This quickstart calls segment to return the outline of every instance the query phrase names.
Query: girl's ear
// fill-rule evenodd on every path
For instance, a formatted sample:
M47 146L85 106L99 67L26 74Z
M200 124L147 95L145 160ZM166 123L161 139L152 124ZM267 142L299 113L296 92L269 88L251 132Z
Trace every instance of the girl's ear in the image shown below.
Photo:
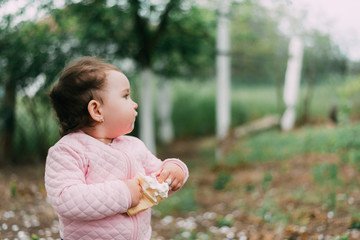
M98 101L94 100L91 100L88 104L88 111L93 120L95 120L97 122L103 122L104 120L103 116L102 115L101 109L101 105Z

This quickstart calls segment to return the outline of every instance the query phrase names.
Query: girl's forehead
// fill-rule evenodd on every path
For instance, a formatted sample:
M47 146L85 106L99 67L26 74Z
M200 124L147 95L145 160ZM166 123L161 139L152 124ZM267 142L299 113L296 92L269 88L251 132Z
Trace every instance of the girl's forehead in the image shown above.
M113 70L109 70L111 71L107 71L107 75L106 80L107 84L106 85L110 88L130 88L130 84L128 79L127 78L122 72Z

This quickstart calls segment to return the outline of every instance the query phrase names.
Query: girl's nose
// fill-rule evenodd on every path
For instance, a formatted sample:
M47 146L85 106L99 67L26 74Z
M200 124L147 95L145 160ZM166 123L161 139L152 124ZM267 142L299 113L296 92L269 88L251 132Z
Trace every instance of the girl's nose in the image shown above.
M134 109L137 109L138 108L138 104L137 103L133 101Z

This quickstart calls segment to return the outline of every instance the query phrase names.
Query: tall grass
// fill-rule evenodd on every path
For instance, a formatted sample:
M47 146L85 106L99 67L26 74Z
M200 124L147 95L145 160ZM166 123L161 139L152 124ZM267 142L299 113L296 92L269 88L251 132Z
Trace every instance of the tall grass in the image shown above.
M173 109L172 118L176 138L183 137L193 137L211 135L215 134L215 118L216 88L215 80L201 81L193 81L175 80L173 83ZM19 98L17 108L16 151L20 158L30 158L37 155L43 158L46 153L46 149L56 142L59 138L57 125L47 97L43 94L34 98ZM272 85L257 85L241 84L237 83L232 85L231 92L231 126L234 127L270 114L281 114L285 108L281 97L277 94L282 92ZM310 109L310 117L318 119L326 119L332 106L339 103L338 86L340 85L336 82L331 84L324 84L315 86ZM301 116L304 98L306 94L306 86L303 86L300 91L297 107L298 113L297 117ZM138 95L136 84L133 85L134 97L137 101ZM287 148L277 153L285 155L287 151L293 151ZM138 126L136 125L133 135L138 135ZM283 139L284 143L290 139ZM266 142L268 140L258 140ZM290 135L285 138L291 138ZM265 136L264 139L270 138Z
M173 82L173 97L174 105L172 118L175 128L175 134L177 137L207 135L214 134L215 130L215 116L216 86L215 81L183 81L179 80ZM253 85L233 84L231 91L231 121L232 127L234 127L265 116L275 114L282 114L285 107L282 98L282 90L280 91L273 85ZM309 110L310 118L317 119L327 119L330 111L332 107L338 104L339 100L337 90L340 83L336 83L318 85L314 87ZM303 111L304 102L307 92L307 86L302 86L300 90L297 105L297 117L300 118Z
M50 107L50 104L45 95L32 98L25 97L18 99L16 113L15 147L16 151L15 154L16 162L21 164L25 163L42 162L44 161L49 147L53 145L59 138L59 133L54 114Z

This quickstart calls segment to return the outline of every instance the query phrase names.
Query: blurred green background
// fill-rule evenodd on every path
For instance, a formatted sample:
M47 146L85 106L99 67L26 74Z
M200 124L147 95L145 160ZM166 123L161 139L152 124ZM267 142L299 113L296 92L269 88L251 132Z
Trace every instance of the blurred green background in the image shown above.
M24 6L18 8L10 14L3 14L0 27L0 92L1 106L0 129L2 156L0 164L18 164L43 162L49 147L59 139L55 118L49 104L47 93L61 70L67 62L83 55L98 56L115 65L125 72L132 84L135 101L140 97L136 84L141 69L150 68L155 74L155 78L164 79L172 83L173 101L172 119L176 138L206 136L213 135L215 130L215 61L216 13L215 4L200 4L196 1L128 1L113 2L112 1L66 1L61 4L50 1L30 1ZM231 95L232 113L231 120L232 128L269 114L282 114L284 107L282 99L282 91L288 55L287 50L289 38L279 27L281 20L290 19L295 28L303 19L292 16L286 10L287 3L283 4L274 2L278 7L267 8L258 1L234 1L230 12L231 28L231 68L232 80ZM302 36L305 40L304 60L302 70L301 91L297 106L297 125L328 121L331 109L336 109L337 114L346 119L357 119L359 115L359 63L350 59L343 53L330 35L317 30L302 30ZM36 9L35 17L27 17L29 9ZM2 1L2 7L8 7L12 1ZM138 126L133 134L138 135Z
M154 114L158 156L162 158L173 156L183 159L190 168L190 178L186 186L154 209L154 239L240 239L310 239L360 239L351 229L360 230L360 181L359 177L360 167L360 62L342 50L347 47L336 41L333 35L315 28L304 27L307 12L294 12L294 2L285 0L238 0L232 2L229 18L231 25L231 126L229 137L222 144L224 150L221 165L216 157L219 141L215 138L216 120L216 75L215 66L216 54L217 2L194 0L124 0L118 1L102 0L54 1L48 0L30 1L2 0L0 5L0 188L4 197L0 211L0 236L18 237L23 226L30 232L25 239L38 239L45 236L44 228L51 229L54 239L58 237L56 215L46 202L46 194L43 184L43 169L48 149L60 138L55 115L50 105L48 93L63 67L71 60L84 56L97 56L116 66L126 74L131 83L133 99L140 103L141 71L148 68L154 75ZM238 138L233 135L237 128L270 115L282 115L285 109L283 90L291 34L283 28L284 24L290 29L300 34L304 42L304 52L295 128L288 132L282 132L278 126ZM171 143L163 144L158 133L161 123L158 117L158 92L164 80L169 83L172 100L171 122L174 128L174 138ZM16 223L14 234L9 230L11 219L27 219L28 215L35 216L39 224ZM139 136L139 126L137 122L132 135Z

